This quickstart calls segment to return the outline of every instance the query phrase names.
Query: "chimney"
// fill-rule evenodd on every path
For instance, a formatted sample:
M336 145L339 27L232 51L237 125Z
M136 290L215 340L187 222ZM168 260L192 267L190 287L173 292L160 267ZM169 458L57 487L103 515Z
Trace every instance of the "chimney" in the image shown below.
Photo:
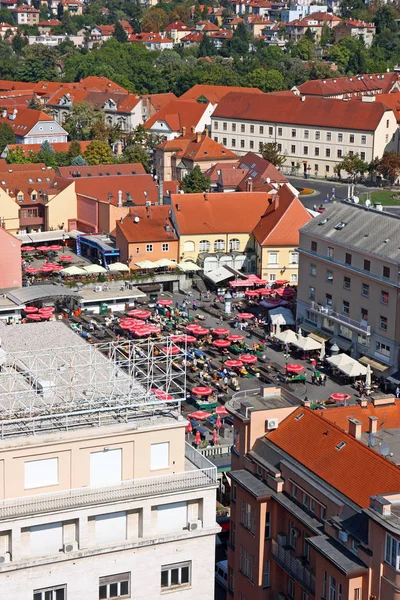
M179 211L180 211L180 205L178 202L176 205L176 210Z
M163 199L164 195L163 190L163 182L160 178L158 185L158 203L159 205L163 205Z
M209 135L209 131L207 127L205 127L204 133L207 138Z
M358 420L354 418L350 418L349 421L349 434L353 437L358 440L361 438L362 430L362 423Z
M15 120L17 115L18 111L17 109L14 109L12 113L9 114L9 119L11 120Z
M249 177L246 181L246 192L252 192L253 190L253 181L252 177Z
M277 193L274 197L274 201L273 199L274 205L274 210L277 210L279 208L280 198L278 194Z
M123 155L122 154L122 142L123 141L119 140L116 145L116 154L119 156Z
M372 434L376 433L377 431L378 421L378 417L374 416L369 416L369 433Z
M182 129L182 137L185 137L186 135L186 127L183 126Z
M122 207L123 203L123 193L120 189L118 192L118 198L117 205L118 207Z
M191 132L194 133L195 133L195 128L193 125L191 128Z
M8 111L4 110L2 111L2 115L1 115L3 119L7 117L7 112Z
M202 135L201 132L196 132L196 142L199 143L201 142Z

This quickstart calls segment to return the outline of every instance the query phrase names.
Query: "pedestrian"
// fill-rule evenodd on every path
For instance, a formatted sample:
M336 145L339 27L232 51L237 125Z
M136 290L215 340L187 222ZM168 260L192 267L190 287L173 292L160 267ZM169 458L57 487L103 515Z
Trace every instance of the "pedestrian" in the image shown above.
M179 307L179 303L177 300L175 303L175 308L178 309Z
M210 290L207 290L207 298L211 297L210 296Z
M313 385L317 384L316 383L316 377L314 371L311 376L311 380Z
M396 393L396 397L397 399L400 398L400 389L398 385L395 392Z

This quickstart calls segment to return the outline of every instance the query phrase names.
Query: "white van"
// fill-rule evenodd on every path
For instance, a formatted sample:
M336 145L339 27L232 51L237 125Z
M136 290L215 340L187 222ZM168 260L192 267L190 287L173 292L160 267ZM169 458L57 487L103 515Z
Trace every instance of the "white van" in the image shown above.
M227 560L223 560L216 563L215 570L215 578L218 583L225 589L227 589L227 578L228 568L227 564L228 562Z

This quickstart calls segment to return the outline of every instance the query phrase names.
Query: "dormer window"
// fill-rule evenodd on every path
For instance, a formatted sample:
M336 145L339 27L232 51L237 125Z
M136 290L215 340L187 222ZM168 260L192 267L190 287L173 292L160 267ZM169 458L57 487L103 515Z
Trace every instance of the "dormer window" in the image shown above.
M31 199L32 201L36 201L37 199L37 195L36 193L32 193L31 195Z
M17 195L17 201L19 202L23 202L24 199L22 191L21 193L20 191Z

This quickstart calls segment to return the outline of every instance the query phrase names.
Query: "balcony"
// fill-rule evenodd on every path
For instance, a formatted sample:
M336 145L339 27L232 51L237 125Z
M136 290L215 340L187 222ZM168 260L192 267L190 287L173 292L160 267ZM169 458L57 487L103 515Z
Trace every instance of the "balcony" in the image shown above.
M45 220L44 222L44 217L40 216L31 216L21 217L20 215L19 221L20 227L39 226L44 226Z
M279 545L276 540L272 540L271 549L272 556L277 563L303 587L311 594L315 596L315 578L310 569L304 566L300 560L294 556L291 550Z
M217 483L217 471L215 466L188 444L185 446L185 471L166 475L124 481L117 485L102 487L86 487L67 490L53 493L14 498L0 501L0 519L16 518L34 514L47 513L61 510L65 510L112 502L119 502L157 495L161 495L207 487L214 487Z
M357 321L347 316L342 314L335 311L329 306L324 306L316 302L312 301L309 310L316 313L321 314L335 321L345 325L350 328L354 329L360 332L365 335L371 335L372 331L370 326L364 321Z

